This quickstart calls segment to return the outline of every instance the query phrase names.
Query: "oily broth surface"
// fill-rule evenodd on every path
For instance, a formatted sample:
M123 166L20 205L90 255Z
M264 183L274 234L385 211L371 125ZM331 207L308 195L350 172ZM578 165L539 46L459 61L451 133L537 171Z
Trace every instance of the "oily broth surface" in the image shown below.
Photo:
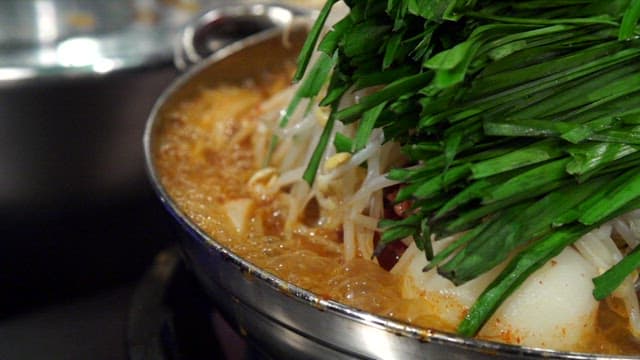
M313 236L339 243L341 232L323 229L306 235L296 234L289 237L282 236L286 209L278 199L262 202L254 208L247 236L239 236L230 224L222 205L229 200L251 197L245 185L256 170L251 149L250 132L255 130L263 101L288 86L292 67L281 73L265 73L261 79L241 84L225 84L209 89L203 89L197 97L181 104L163 122L157 133L158 139L153 153L160 180L173 200L193 222L219 242L254 264L284 279L319 295L368 311L425 327L435 328L445 331L455 331L434 317L421 314L419 300L403 300L400 296L400 279L395 275L388 273L371 261L359 258L348 263L343 262L341 254L318 245ZM623 320L609 306L601 306L598 320L601 325L593 339L585 339L584 347L578 351L602 353L639 353L640 347L628 334ZM261 228L264 235L254 235L255 218L263 219Z
M248 132L254 129L261 102L289 84L289 71L284 74L267 74L257 82L224 85L211 89L204 89L196 99L182 103L159 128L157 146L154 150L155 162L160 179L171 197L191 220L215 239L254 264L286 280L315 293L371 312L384 313L394 306L400 294L395 276L381 269L374 263L361 259L346 264L339 253L329 251L307 236L295 235L287 238L283 236L285 209L277 200L258 204L252 214L266 220L262 227L266 235L256 236L249 226L248 236L239 237L231 226L222 206L228 200L251 197L245 185L255 171ZM338 231L319 230L312 235L338 242L340 235Z

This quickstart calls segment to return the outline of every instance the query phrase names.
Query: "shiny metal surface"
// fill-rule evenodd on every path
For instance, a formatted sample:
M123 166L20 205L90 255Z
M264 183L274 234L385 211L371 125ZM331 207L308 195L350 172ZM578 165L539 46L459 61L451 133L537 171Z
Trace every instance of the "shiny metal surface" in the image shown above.
M306 21L311 14L310 10L301 7L297 7L276 3L246 3L244 4L234 4L216 7L200 15L188 23L180 33L174 52L174 62L179 70L185 70L191 66L204 60L207 56L240 39L272 28L289 26L293 21Z
M118 71L167 62L171 57L173 39L178 30L198 12L220 2L215 0L177 0L173 1L147 0L118 0L106 1L84 0L4 0L0 14L0 86L7 86L16 81L47 77L98 76Z
M170 64L133 72L113 75L106 79L77 79L72 82L61 81L25 83L8 88L0 88L0 213L18 216L25 216L64 212L74 209L89 210L96 205L120 201L136 192L144 184L143 155L139 148L139 140L143 132L144 120L154 100L175 75L175 71Z
M191 222L174 202L158 179L153 160L157 129L170 119L167 115L177 104L193 95L203 84L212 85L218 82L238 81L253 76L265 67L275 66L284 59L293 60L304 35L299 29L290 36L295 47L283 47L280 33L262 34L223 49L190 70L168 88L156 104L148 120L144 141L148 175L160 199L182 229L181 244L188 262L221 310L238 329L279 358L330 359L354 358L405 359L475 359L512 358L538 359L542 358L565 359L630 359L634 357L601 356L527 348L465 338L437 331L418 328L358 310L317 296L262 270L238 256L207 235Z
M99 34L119 30L133 21L135 14L134 2L128 0L96 1L68 0L42 0L38 1L12 0L3 0L3 10L0 14L0 43L25 46L44 43L52 43L74 35Z
M46 216L71 210L84 211L130 197L145 185L143 157L139 144L146 118L154 101L177 73L172 63L174 37L182 26L197 13L220 1L212 0L112 0L3 0L0 6L0 214L23 218L34 214Z

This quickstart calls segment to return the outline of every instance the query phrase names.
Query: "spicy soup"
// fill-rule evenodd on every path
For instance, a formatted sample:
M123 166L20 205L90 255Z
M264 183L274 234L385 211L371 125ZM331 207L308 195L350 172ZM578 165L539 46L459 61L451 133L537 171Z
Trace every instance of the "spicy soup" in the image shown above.
M277 112L288 99L286 94L294 64L283 64L282 69L264 72L255 78L241 82L221 83L210 86L200 86L190 97L172 105L157 129L153 152L155 166L161 182L172 199L191 220L214 239L249 261L287 281L320 295L360 309L420 326L453 332L453 328L435 315L415 310L425 306L415 299L403 299L401 291L402 278L388 271L369 259L360 257L346 262L341 253L342 230L338 227L314 227L317 215L312 202L307 208L295 232L285 232L288 207L287 198L277 195L255 193L261 181L268 181L268 176L255 176L261 171L256 156L264 147L264 140L256 140L255 133L264 131L262 122L266 113ZM616 312L617 304L611 303L607 306L600 306L597 329L573 351L621 354L632 354L640 352L640 347L627 332L625 319ZM504 337L493 340L518 344L518 339L510 338L506 331Z

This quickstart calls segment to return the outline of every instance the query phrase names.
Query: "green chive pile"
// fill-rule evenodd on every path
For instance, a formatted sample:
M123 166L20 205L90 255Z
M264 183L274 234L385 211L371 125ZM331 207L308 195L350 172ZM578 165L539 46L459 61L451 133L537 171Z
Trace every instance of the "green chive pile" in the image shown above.
M322 9L299 58L296 79L302 82L287 112L291 114L302 99L313 99L332 109L322 137L303 178L312 184L326 146L335 146L340 151L358 152L366 143L373 129L382 128L386 141L398 141L410 163L406 168L393 169L388 176L403 183L395 201L410 201L413 207L406 218L381 220L382 237L378 249L410 235L440 274L458 285L479 276L517 252L501 275L484 291L458 328L458 333L474 336L499 305L533 272L587 232L609 220L640 207L640 26L640 0L483 1L479 0L343 0L351 10L323 36L323 26L336 0L328 0ZM596 300L606 298L626 277L640 266L640 250L631 250L620 263L594 279ZM465 233L443 251L433 254L431 240L461 232ZM331 135L335 121L359 124L356 136ZM377 89L348 107L339 105L344 94L366 88ZM311 55L316 50L320 53L311 67ZM281 126L288 122L285 114Z

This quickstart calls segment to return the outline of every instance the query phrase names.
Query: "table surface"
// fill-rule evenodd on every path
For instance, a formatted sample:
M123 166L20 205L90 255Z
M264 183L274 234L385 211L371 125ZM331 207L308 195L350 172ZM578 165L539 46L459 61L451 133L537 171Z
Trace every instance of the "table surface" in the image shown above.
M39 359L65 359L69 360L80 359L104 360L111 359L126 359L126 326L131 298L136 284L123 284L113 288L101 290L91 295L79 296L59 304L43 306L36 309L6 318L0 322L0 359L18 359L22 360Z
M33 218L4 220L0 217L0 360L52 359L126 359L126 324L130 305L135 288L158 252L175 241L174 226L149 188L136 197L98 208L91 207L49 218Z

